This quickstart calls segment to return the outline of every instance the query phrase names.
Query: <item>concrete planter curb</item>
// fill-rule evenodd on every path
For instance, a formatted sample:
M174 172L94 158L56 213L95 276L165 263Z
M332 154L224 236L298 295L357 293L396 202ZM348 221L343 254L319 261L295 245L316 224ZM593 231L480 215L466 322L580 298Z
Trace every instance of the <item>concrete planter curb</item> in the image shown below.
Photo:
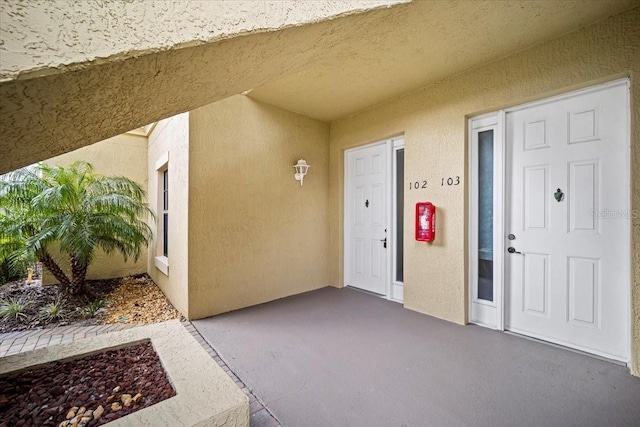
M218 426L241 427L249 425L249 399L215 362L184 327L176 320L130 329L84 339L67 344L52 346L10 356L0 359L0 376L22 371L55 361L74 359L151 340L170 381L176 391L176 396L109 423L112 427L137 426Z

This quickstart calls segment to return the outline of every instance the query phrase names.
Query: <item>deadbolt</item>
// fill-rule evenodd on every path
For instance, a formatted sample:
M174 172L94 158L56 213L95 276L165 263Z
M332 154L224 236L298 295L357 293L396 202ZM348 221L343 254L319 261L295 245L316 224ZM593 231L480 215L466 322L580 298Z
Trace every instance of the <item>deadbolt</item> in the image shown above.
M515 238L516 238L514 234L509 234L508 236L508 240L515 240Z

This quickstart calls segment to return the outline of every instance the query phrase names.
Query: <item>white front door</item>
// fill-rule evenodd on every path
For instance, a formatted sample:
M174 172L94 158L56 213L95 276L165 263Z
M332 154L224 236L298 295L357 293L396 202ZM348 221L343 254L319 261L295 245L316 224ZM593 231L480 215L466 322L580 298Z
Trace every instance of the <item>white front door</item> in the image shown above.
M345 203L345 286L351 286L379 294L386 295L388 279L387 270L389 252L387 237L389 196L387 192L388 169L389 165L387 142L346 152L345 161L346 192Z
M629 324L629 293L630 271L629 216L630 179L628 173L628 86L620 83L607 85L509 111L506 115L506 185L505 230L508 235L505 268L505 329L623 361L628 360Z

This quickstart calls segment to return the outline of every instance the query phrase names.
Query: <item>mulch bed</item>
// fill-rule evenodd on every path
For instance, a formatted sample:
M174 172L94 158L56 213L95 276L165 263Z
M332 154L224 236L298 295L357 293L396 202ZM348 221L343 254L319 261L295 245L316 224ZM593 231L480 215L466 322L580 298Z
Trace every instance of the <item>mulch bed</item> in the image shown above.
M87 281L88 286L95 295L90 298L65 298L60 291L60 287L55 285L47 285L43 286L38 282L28 284L23 280L13 282L0 287L0 299L9 300L20 300L28 302L28 307L24 315L17 319L13 318L6 318L0 319L0 333L12 332L45 327L64 326L71 324L82 326L87 326L104 323L105 310L100 310L93 316L87 316L85 309L91 302L105 297L119 286L122 279L93 280ZM49 304L56 302L63 298L66 314L64 318L54 321L48 320L42 316L39 310Z
M21 299L29 301L29 307L25 315L18 318L0 318L0 333L69 325L82 326L115 323L154 323L174 319L182 319L180 313L174 308L147 273L119 278L87 281L87 286L95 296L91 298L68 298L64 300L66 314L64 319L52 320L41 317L40 309L62 297L59 287L54 285L26 284L24 280L14 282L0 287L0 300ZM88 315L86 309L90 302L105 299L105 305L93 316Z
M0 378L0 427L21 426L72 426L76 421L79 427L91 427L101 425L174 396L175 392L168 380L158 357L150 343L144 343L75 360L63 362L56 362L13 376Z
M121 285L108 295L106 306L106 315L103 322L109 324L118 323L154 323L181 318L180 314L172 305L157 285L153 282L149 276L144 275L140 277L128 277L122 278Z

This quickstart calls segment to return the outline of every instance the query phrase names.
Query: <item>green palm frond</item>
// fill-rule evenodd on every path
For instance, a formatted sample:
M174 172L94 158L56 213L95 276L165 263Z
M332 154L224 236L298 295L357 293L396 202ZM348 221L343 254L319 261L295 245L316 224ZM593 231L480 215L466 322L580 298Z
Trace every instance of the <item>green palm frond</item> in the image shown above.
M143 219L156 217L145 202L146 193L139 184L123 176L105 176L94 173L91 164L80 160L67 167L42 164L12 172L0 181L0 254L10 258L27 257L38 258L44 256L53 242L58 243L61 251L80 263L84 270L94 260L96 252L101 247L106 253L120 252L126 259L130 257L137 259L152 239L152 231Z

